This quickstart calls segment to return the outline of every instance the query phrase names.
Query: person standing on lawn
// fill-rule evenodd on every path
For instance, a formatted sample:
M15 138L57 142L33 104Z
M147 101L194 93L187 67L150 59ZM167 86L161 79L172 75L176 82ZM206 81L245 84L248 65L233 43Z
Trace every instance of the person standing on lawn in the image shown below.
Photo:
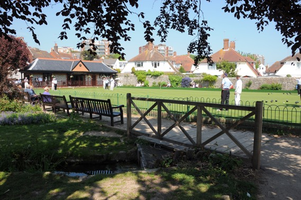
M297 78L297 90L299 96L300 94L300 101L301 99L301 76L298 80Z
M57 90L57 79L54 77L52 81L52 90Z
M230 89L234 87L233 86L232 82L229 79L227 73L224 73L222 76L223 78L221 86L222 91L221 92L221 104L223 105L227 105L229 104L230 90ZM220 110L222 110L221 108Z
M240 104L240 99L242 91L242 83L240 75L237 75L236 78L237 80L235 86L235 105L239 106Z
M110 90L113 90L115 85L115 81L113 77L114 76L111 76L110 81Z

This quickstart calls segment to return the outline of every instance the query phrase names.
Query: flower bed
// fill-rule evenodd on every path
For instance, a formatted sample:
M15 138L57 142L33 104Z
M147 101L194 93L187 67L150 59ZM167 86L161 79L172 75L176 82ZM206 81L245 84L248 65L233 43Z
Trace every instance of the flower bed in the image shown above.
M51 122L56 121L56 118L54 114L51 114L42 112L38 112L30 113L32 112L18 113L10 111L6 111L8 112L1 112L0 115L0 125L13 125L30 124L34 124Z

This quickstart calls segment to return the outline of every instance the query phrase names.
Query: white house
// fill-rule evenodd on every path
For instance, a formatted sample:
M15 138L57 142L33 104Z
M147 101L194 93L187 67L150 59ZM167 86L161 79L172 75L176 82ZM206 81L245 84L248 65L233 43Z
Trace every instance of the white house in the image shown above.
M274 64L270 66L267 70L268 75L273 75L283 77L285 77L289 75L293 77L301 77L301 54L299 53L298 53L293 56L289 56L280 61L275 62Z
M262 64L260 64L257 70L262 76L266 76L266 66Z
M173 73L178 71L171 63L168 59L159 52L157 48L154 48L153 42L149 42L148 44L148 48L147 48L141 53L135 57L129 60L127 64L125 66L121 73L128 73L132 72L132 68L134 67L136 71L150 71L171 72Z
M109 67L113 69L115 69L119 68L119 60L118 59L108 58L107 59L103 59L103 62Z
M211 54L211 58L213 62L213 64L211 65L207 63L207 59L202 60L195 70L194 71L195 74L206 73L212 75L220 76L223 72L222 71L217 69L216 64L217 63L224 61L230 62L236 64L236 73L241 76L246 77L257 77L262 75L256 70L255 65L255 61L250 58L242 56L242 55L235 51L235 42L231 41L229 47L229 39L224 39L224 47L220 50L212 55Z

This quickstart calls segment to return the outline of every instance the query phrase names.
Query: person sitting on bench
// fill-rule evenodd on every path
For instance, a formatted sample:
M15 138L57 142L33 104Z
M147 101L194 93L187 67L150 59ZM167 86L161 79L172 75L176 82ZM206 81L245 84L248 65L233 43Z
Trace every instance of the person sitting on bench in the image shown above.
M31 102L35 102L39 100L39 96L37 95L33 89L33 86L32 86L28 84L26 88L25 87L24 92L27 92L29 95L31 99Z
M46 86L44 89L44 90L43 94L46 95L50 95L49 91L49 87ZM51 100L51 97L43 97L44 99L43 98L44 102L49 102L50 104Z

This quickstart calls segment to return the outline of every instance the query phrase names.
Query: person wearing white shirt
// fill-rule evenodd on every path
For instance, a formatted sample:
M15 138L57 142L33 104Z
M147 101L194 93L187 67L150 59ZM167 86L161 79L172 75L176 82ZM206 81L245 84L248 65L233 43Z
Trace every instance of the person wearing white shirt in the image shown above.
M235 105L239 106L240 105L240 101L242 90L242 83L241 79L239 75L237 75L236 78L237 80L235 86Z
M113 90L115 85L115 81L113 77L111 75L110 82L110 90Z
M24 87L25 89L28 88L29 84L28 82L29 82L28 78L26 76L24 79Z
M52 90L57 90L57 79L55 78L53 78L52 83Z

